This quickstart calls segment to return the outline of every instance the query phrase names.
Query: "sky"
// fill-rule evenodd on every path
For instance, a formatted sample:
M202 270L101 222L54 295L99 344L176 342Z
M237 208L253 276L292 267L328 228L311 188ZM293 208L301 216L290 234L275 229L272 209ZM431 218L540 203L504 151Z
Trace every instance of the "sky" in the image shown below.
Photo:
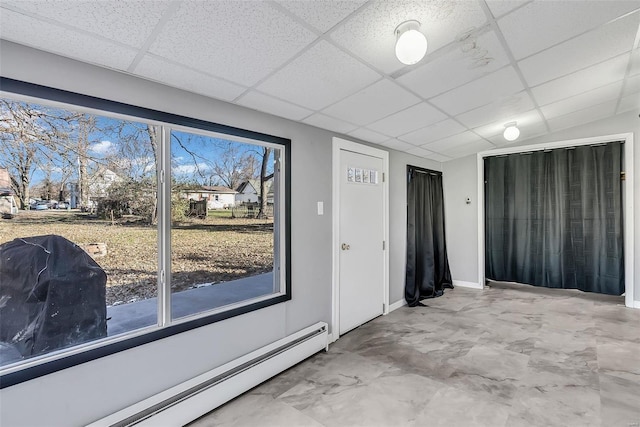
M91 159L89 169L95 169L99 163L109 164L115 161L123 172L139 177L144 175L151 176L155 169L147 125L141 122L129 121L102 116L95 116L95 126L89 134L89 145L88 154ZM224 139L176 131L172 131L171 145L172 167L172 175L175 180L195 182L205 185L220 184L220 179L216 179L213 166L217 162L221 164L225 157L229 159L232 152L234 156L253 155L258 159L255 164L259 172L262 148L261 146ZM67 175L69 181L76 181L78 175L77 154L73 153L68 157L75 158L74 165L57 160L53 166L41 155L40 167L36 167L33 171L31 180L33 186L44 179L43 166L49 163L54 181L61 179L63 175ZM70 111L30 103L31 108L41 111L45 111L57 117L70 116ZM63 142L77 148L78 127L76 125L71 132L71 137ZM33 122L35 131L46 128L47 124ZM273 160L271 160L267 173L273 172Z

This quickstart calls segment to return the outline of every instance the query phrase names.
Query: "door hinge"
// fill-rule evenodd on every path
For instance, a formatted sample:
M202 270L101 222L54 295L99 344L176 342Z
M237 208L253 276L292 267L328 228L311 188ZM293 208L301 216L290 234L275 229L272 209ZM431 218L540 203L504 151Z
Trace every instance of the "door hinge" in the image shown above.
M621 178L621 181L625 181L626 179L626 174L623 170L620 174Z
M384 250L386 249L386 245L384 240L383 239L382 245L382 249Z
M160 183L163 184L164 184L165 180L165 172L164 170L160 170Z
M385 180L385 174L383 171L382 176L382 181L384 184Z

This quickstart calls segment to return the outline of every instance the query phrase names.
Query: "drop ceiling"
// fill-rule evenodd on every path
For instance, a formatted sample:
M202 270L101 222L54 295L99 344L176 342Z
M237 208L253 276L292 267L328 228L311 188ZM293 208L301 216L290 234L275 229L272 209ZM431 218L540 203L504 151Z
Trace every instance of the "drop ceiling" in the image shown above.
M522 140L640 108L640 1L553 1L443 0L397 1L390 0L204 1L121 0L103 1L1 1L0 6L0 38L111 69L347 135L401 151L443 162L506 144L502 134L506 122L518 121ZM428 55L416 65L404 66L394 57L395 27L409 18L420 21L429 43Z

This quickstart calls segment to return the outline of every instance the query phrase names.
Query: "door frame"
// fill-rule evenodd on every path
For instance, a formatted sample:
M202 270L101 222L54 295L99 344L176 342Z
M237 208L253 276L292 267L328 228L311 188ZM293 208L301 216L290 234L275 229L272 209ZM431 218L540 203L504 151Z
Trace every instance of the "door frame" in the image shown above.
M623 147L625 179L623 189L623 221L624 233L623 240L625 271L625 307L631 307L640 308L640 302L634 301L634 294L640 295L640 290L635 290L634 285L634 174L633 166L634 162L634 154L633 133L623 133L611 135L560 141L484 151L477 154L478 210L478 278L480 286L484 288L486 280L485 273L485 219L484 186L484 158L499 155L585 145L603 144L618 141L624 141Z
M383 163L382 179L383 193L383 220L384 224L383 237L385 243L383 273L383 293L382 297L383 309L383 315L388 314L389 310L389 183L389 155L388 151L383 150L340 138L334 137L332 141L332 261L332 307L331 328L329 342L335 342L340 337L340 303L339 299L340 283L339 273L340 269L339 231L340 227L340 170L341 150L349 151L382 159Z

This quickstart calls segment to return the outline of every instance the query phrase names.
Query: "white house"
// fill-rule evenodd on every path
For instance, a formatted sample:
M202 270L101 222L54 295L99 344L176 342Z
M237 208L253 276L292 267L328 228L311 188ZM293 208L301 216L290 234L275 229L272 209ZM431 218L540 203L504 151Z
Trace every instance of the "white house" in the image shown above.
M122 181L122 178L117 173L110 169L101 167L95 173L90 175L89 180L89 198L92 200L99 198L106 197L108 194L108 190L110 186L117 182Z
M207 200L207 209L226 209L235 206L237 191L234 190L227 187L219 186L204 186L197 189L185 190L183 197L192 200Z
M244 181L238 186L235 198L236 203L259 203L260 199L260 179L252 179ZM267 202L271 204L273 203L273 190L272 186L273 180L271 177L267 182Z

